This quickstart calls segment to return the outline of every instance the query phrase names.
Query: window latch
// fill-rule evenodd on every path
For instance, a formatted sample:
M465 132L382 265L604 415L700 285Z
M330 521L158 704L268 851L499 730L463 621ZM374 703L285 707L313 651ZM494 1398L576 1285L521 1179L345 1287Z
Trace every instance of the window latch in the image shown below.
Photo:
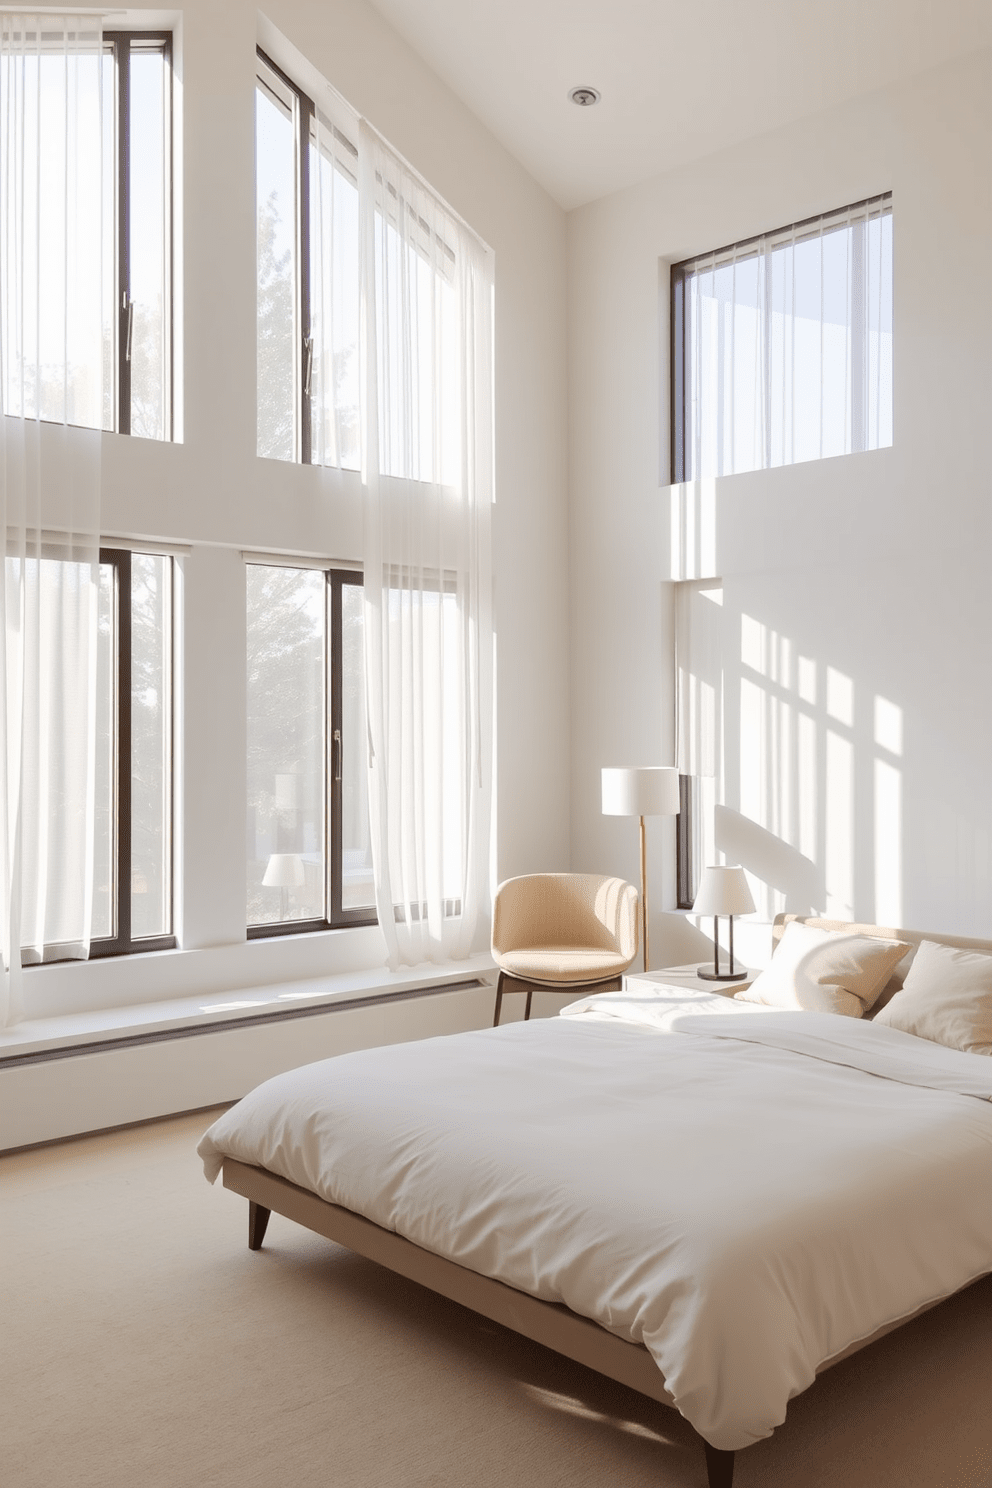
M305 397L309 397L311 393L313 358L313 335L306 335L303 343L304 351L304 367L303 392Z
M333 730L333 739L335 754L334 777L335 782L340 782L342 778L342 746L341 733L340 729Z
M126 363L131 363L134 308L134 302L129 297L126 290L122 292L122 308L127 315L124 359Z

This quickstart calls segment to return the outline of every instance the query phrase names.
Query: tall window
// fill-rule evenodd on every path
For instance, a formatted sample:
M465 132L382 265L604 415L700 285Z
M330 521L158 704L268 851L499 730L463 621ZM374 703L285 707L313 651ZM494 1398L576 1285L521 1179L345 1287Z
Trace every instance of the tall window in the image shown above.
M359 469L359 328L357 147L346 132L316 108L313 101L261 52L258 56L256 91L257 330L257 451L260 456Z
M90 958L173 947L172 857L173 637L173 560L167 556L102 549L98 568L96 677L87 679L87 665L76 666L78 690L96 686L96 723L87 779L76 774L53 738L42 735L42 759L28 761L22 807L26 820L21 923L22 965L85 956ZM39 667L52 677L71 662L65 643L66 629L75 630L73 602L85 603L85 565L73 565L53 556L29 562L28 600L38 611ZM92 813L92 884L66 882L57 845L65 825L55 820L66 813L79 818L81 832ZM89 935L84 935L85 915L89 906Z
M250 563L247 567L248 765L247 882L249 937L375 922L366 779L367 732L365 722L362 580L360 574Z
M0 76L4 107L0 114L0 372L4 410L10 414L165 439L172 438L172 383L171 34L85 31L91 20L80 17L80 31L66 31L62 18L53 16L51 34L45 32L45 17L6 17Z
M886 446L892 444L892 199L890 193L672 266L672 480L679 482L771 467Z

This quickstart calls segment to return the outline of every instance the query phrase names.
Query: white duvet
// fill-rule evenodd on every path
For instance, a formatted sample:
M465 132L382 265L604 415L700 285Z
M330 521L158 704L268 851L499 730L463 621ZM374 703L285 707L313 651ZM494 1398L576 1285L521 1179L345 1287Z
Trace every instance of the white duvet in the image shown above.
M215 1180L224 1154L265 1167L444 1256L541 1298L558 1302L649 1348L682 1414L715 1447L735 1450L769 1434L784 1418L788 1400L811 1384L818 1366L854 1342L992 1270L992 1060L943 1048L892 1029L828 1014L778 1013L714 998L620 994L586 998L561 1017L347 1054L279 1076L256 1089L210 1128L199 1147L208 1179Z

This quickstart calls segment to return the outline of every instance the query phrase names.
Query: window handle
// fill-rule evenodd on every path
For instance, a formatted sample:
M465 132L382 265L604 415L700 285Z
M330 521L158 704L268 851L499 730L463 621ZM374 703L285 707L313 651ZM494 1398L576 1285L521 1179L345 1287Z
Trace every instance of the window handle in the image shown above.
M333 731L333 741L335 753L334 778L335 782L340 782L342 778L342 747L341 732L338 728Z
M123 291L123 304L127 317L125 351L124 361L130 363L132 352L132 341L134 310L134 302L128 298L127 291Z
M304 380L303 392L305 397L309 397L311 392L313 357L313 336L309 335L304 338Z

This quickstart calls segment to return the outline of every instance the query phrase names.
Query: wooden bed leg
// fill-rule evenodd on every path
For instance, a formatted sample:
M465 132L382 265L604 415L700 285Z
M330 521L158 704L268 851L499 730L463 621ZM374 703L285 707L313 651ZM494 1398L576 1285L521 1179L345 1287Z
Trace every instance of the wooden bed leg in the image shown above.
M261 1249L271 1210L249 1200L249 1248L254 1251Z
M735 1456L734 1451L719 1450L704 1441L708 1483L708 1488L732 1488Z

